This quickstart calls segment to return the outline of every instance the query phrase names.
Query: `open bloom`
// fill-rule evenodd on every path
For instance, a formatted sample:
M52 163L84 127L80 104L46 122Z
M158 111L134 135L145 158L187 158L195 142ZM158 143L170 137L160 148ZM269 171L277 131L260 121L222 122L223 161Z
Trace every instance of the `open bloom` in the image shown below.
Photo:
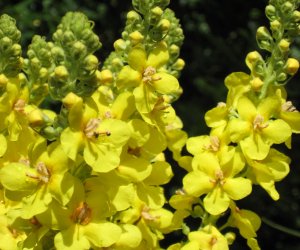
M245 156L251 159L260 160L264 159L268 155L271 144L279 144L285 142L290 138L292 131L290 126L282 119L274 119L274 114L275 116L280 105L280 100L275 97L269 97L261 101L256 107L250 99L244 96L242 96L238 101L237 107L238 117L231 119L228 125L231 140L240 144L242 150Z
M134 88L133 93L136 103L137 110L141 113L148 113L152 111L160 95L166 94L167 95L175 95L179 90L179 84L177 79L173 76L165 72L164 71L163 66L167 63L169 56L165 43L161 43L147 54L147 53L143 47L139 46L134 47L129 53L128 58L128 65L123 68L119 74L117 81L118 88Z
M193 167L194 170L186 175L183 180L183 187L187 194L198 197L204 194L207 194L204 199L204 208L210 213L214 215L220 214L227 210L230 204L230 200L238 200L243 198L250 194L252 189L251 181L242 177L235 177L244 167L244 163L240 155L236 152L232 160L221 166L217 156L207 153L193 159L194 162Z

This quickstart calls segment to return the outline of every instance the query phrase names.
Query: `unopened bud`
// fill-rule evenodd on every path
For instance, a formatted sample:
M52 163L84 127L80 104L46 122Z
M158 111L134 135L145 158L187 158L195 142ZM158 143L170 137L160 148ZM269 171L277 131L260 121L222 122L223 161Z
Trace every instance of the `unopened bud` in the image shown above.
M121 51L126 49L126 43L123 39L119 39L115 41L113 45L116 51Z
M249 69L252 70L255 64L262 59L261 55L256 51L255 51L248 53L246 57L246 63Z
M79 102L82 102L82 98L78 96L72 92L71 92L67 94L62 100L64 106L68 109L72 108L73 105Z
M282 6L281 8L283 12L287 15L290 15L294 8L293 4L291 2L287 1L282 5Z
M12 48L13 54L13 56L17 56L21 55L22 50L21 45L17 44L13 44Z
M281 27L282 26L280 22L277 20L275 20L270 23L270 24L272 31L278 31Z
M164 32L169 30L170 26L170 21L166 19L162 19L162 21L161 19L158 25L159 28L163 31L164 31Z
M236 238L236 234L233 232L228 232L224 235L227 241L228 245L232 245L234 242Z
M139 31L135 31L131 33L130 32L129 37L130 39L132 44L135 45L143 41L144 37Z
M99 64L98 58L94 55L89 55L85 58L84 62L84 66L85 64L84 68L89 71L93 71L97 69Z
M57 66L54 70L54 73L55 77L59 79L63 79L67 78L69 74L68 75L68 71L66 67L62 65L59 65L61 66Z
M43 123L44 125L43 114L41 110L37 108L37 109L32 110L32 111L27 114L27 118L30 125L34 127L41 126Z
M86 53L87 48L86 47L82 42L78 41L76 41L72 46L72 53L75 59L79 59L81 57L82 59L81 55L85 55Z
M282 73L279 74L276 78L277 81L280 82L284 82L287 78L287 74L282 72Z
M297 59L293 58L288 58L287 63L286 61L285 69L286 73L290 74L291 75L297 74L295 73L298 71L299 67L299 61Z
M289 50L290 42L289 43L286 39L282 39L279 43L278 45L281 51L286 52Z
M47 77L48 76L48 72L47 68L43 67L39 70L39 77L43 79Z
M159 7L158 6L152 9L151 10L151 14L155 15L155 16L159 17L163 14L163 10Z
M183 69L185 65L185 63L183 59L179 58L179 60L178 58L174 64L173 63L173 67L175 70L179 70L179 71Z
M264 50L271 51L272 49L272 43L273 39L271 35L266 27L261 26L261 27L258 28L256 35L256 39L258 44L261 49L266 49Z
M140 19L140 15L135 11L129 11L127 14L127 20L131 22L132 22L136 21Z
M179 54L180 49L177 45L173 44L169 47L169 51L171 55L178 56Z
M253 90L255 91L259 91L263 85L263 81L258 77L254 77L250 82L250 84Z
M275 6L271 5L267 5L265 9L265 13L269 20L271 21L275 20L276 16L276 10Z
M294 22L300 22L300 12L298 10L294 10L296 11L293 11L292 18Z
M106 69L105 69L101 71L99 75L100 79L100 82L103 84L108 84L112 82L113 78L112 72L110 70Z

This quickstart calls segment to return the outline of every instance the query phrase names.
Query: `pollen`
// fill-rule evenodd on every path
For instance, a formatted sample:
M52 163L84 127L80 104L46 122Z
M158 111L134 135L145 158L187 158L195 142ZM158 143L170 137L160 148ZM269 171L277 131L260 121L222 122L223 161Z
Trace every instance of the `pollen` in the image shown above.
M91 208L89 208L87 203L85 202L81 202L77 208L76 208L71 216L71 219L76 223L82 225L87 225L91 220L92 211Z
M24 113L24 109L26 104L25 100L21 99L19 99L14 103L13 107L13 111L14 109L15 111L20 113Z
M150 84L154 81L160 80L161 78L157 76L153 76L156 74L156 69L154 67L150 66L149 66L144 70L143 75L142 81L145 83L149 83Z
M258 130L263 129L267 127L268 127L268 123L264 123L264 117L262 115L258 114L255 118L253 122L253 126L254 130Z

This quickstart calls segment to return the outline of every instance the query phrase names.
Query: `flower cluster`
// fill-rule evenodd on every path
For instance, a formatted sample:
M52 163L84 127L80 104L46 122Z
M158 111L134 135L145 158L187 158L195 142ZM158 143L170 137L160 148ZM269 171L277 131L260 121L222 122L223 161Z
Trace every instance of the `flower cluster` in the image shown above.
M178 81L184 62L179 56L183 33L178 20L168 6L169 0L132 0L134 10L128 12L126 25L121 38L114 43L115 49L101 65L94 53L102 46L99 38L93 31L93 24L82 13L74 12L67 13L58 26L51 42L40 36L34 36L28 49L26 58L21 57L20 33L11 17L4 15L0 17L0 185L0 249L50 249L67 250L104 249L127 250L161 249L159 241L168 233L181 228L189 240L169 246L169 250L227 249L236 236L227 227L236 227L252 249L259 249L255 236L261 222L259 216L251 211L238 208L235 201L245 198L251 193L253 184L258 184L268 192L273 199L279 199L274 183L284 178L289 172L289 158L271 146L284 143L291 148L291 134L300 132L300 114L288 99L284 85L299 67L298 60L288 57L290 44L299 31L298 1L270 0L266 13L271 22L271 34L266 27L258 29L257 40L260 47L271 53L266 62L258 52L250 52L246 59L250 74L240 72L229 75L225 81L228 91L226 103L220 103L205 115L206 123L211 129L211 134L189 138L182 129L183 125L171 104L183 93ZM183 179L183 188L171 197L169 203L174 209L167 209L163 185L168 183L174 174L166 156L166 150L170 151L173 157L188 173ZM190 215L202 219L198 231L191 231L182 221ZM190 156L184 156L181 151L185 144ZM53 110L44 108L50 102L56 105ZM219 222L220 217L226 217L227 221L223 226Z
M225 82L228 92L226 102L221 102L205 114L206 125L211 128L210 134L188 138L185 149L192 155L179 158L178 163L188 172L183 179L183 188L176 193L170 200L170 204L185 217L190 214L202 220L197 231L185 230L189 241L185 244L176 244L168 248L169 250L184 249L228 249L228 245L232 244L235 237L231 228L237 228L242 236L246 239L249 247L254 250L260 249L255 238L261 223L259 216L250 210L240 209L235 202L242 199L252 193L252 185L260 185L275 200L279 200L279 195L275 187L275 182L282 180L289 172L290 158L274 148L273 144L284 144L291 149L291 133L300 133L300 113L287 98L287 94L284 86L287 82L297 71L300 63L294 58L289 58L290 44L299 33L299 18L300 12L296 10L299 5L299 1L291 1L271 0L266 9L266 14L270 21L270 31L265 27L258 28L256 37L259 47L270 53L266 60L256 51L249 53L246 58L246 63L251 73L235 72L226 77ZM184 214L184 210L190 212Z

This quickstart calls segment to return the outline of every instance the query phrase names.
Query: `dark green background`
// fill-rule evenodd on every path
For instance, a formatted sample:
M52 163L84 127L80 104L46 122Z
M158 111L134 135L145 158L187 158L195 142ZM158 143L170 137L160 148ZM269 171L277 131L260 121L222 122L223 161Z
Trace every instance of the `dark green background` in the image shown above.
M181 56L186 62L186 67L183 71L180 80L184 93L175 106L178 114L184 122L184 128L191 136L203 134L209 131L205 125L203 116L206 111L214 106L220 101L224 101L226 96L226 90L224 86L224 78L230 73L236 71L243 71L248 72L244 62L244 58L248 52L257 49L255 38L255 30L261 25L268 25L267 20L264 15L264 8L267 3L267 0L233 0L229 1L221 0L172 0L170 6L176 13L181 22L186 37L182 50ZM78 10L83 12L91 19L95 21L95 28L100 37L103 47L98 53L102 62L112 49L113 41L120 37L120 33L124 25L126 12L131 8L131 0L78 0L24 0L22 1L1 1L0 6L1 13L7 13L14 17L17 21L18 26L22 32L22 42L24 50L28 45L33 34L39 34L50 38L61 18L67 11ZM275 203L261 188L255 187L252 195L245 200L238 203L239 207L251 209L261 215L275 222L300 232L300 136L294 136L292 152L282 148L292 158L291 171L287 178L277 185L282 198ZM263 250L276 249L300 250L300 238L294 237L274 229L263 223L258 233L258 240ZM300 110L300 80L297 75L288 85L288 93L295 106ZM180 181L184 172L174 169L179 175L167 188L167 196L175 188L180 187ZM171 234L162 242L165 247L178 239L179 235ZM243 239L239 238L231 249L247 249ZM300 43L297 39L292 55L299 59Z

